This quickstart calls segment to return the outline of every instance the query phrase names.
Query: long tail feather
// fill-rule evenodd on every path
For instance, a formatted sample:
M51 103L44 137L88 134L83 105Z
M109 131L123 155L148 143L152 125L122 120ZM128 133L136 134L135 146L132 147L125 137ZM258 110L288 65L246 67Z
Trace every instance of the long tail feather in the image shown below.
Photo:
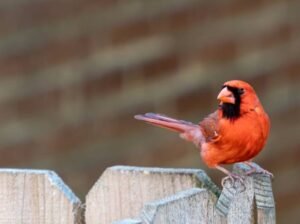
M138 120L146 121L147 123L174 131L179 132L184 132L189 129L193 127L197 127L197 125L190 122L185 121L181 120L174 119L164 115L152 113L147 113L143 115L135 115L134 118Z

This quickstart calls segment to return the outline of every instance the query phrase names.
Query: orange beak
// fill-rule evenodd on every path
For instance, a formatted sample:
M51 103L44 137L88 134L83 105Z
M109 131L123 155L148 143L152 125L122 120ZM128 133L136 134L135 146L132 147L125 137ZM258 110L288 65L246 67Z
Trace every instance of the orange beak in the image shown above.
M229 88L225 87L221 90L221 91L217 97L217 99L221 101L223 103L228 103L233 104L235 103L235 99L232 92L227 89Z

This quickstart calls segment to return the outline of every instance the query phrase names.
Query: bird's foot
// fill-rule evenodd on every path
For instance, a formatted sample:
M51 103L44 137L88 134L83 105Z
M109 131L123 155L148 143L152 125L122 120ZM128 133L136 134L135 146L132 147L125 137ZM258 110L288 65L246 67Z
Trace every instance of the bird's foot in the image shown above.
M248 176L254 173L260 174L264 174L270 176L273 180L274 176L271 172L268 172L270 171L264 169L256 164L250 161L244 161L246 162L242 162L247 165L251 168L250 170L246 172L246 176L247 174Z
M223 178L221 182L221 184L223 188L225 187L225 183L226 181L230 181L232 186L235 186L235 183L238 182L245 188L244 177L240 175L233 173L229 173L229 175Z
M261 174L267 175L270 176L273 180L274 176L273 173L269 172L269 171L264 169L260 167L253 167L248 171L246 173L247 176L254 174L252 173Z

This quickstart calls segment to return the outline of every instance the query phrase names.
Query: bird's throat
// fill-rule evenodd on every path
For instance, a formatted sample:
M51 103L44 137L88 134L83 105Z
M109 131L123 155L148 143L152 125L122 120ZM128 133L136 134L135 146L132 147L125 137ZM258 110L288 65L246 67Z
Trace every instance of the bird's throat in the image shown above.
M240 105L238 104L223 103L221 106L222 114L223 118L224 118L232 120L236 119L236 118L240 117Z

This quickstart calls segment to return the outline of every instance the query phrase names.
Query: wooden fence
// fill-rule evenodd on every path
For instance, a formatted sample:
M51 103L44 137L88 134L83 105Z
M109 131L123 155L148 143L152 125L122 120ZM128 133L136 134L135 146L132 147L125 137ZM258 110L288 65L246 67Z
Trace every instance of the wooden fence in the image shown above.
M149 168L122 166L115 166L106 169L87 195L84 205L53 171L43 170L0 169L0 223L25 224L66 224L100 224L104 223L125 224L171 224L230 223L235 224L239 223L252 224L275 223L275 206L273 197L271 181L268 176L256 174L245 178L245 186L239 184L233 185L227 181L222 192L201 169L175 169ZM247 167L237 163L234 167L235 172L243 173L247 171Z

